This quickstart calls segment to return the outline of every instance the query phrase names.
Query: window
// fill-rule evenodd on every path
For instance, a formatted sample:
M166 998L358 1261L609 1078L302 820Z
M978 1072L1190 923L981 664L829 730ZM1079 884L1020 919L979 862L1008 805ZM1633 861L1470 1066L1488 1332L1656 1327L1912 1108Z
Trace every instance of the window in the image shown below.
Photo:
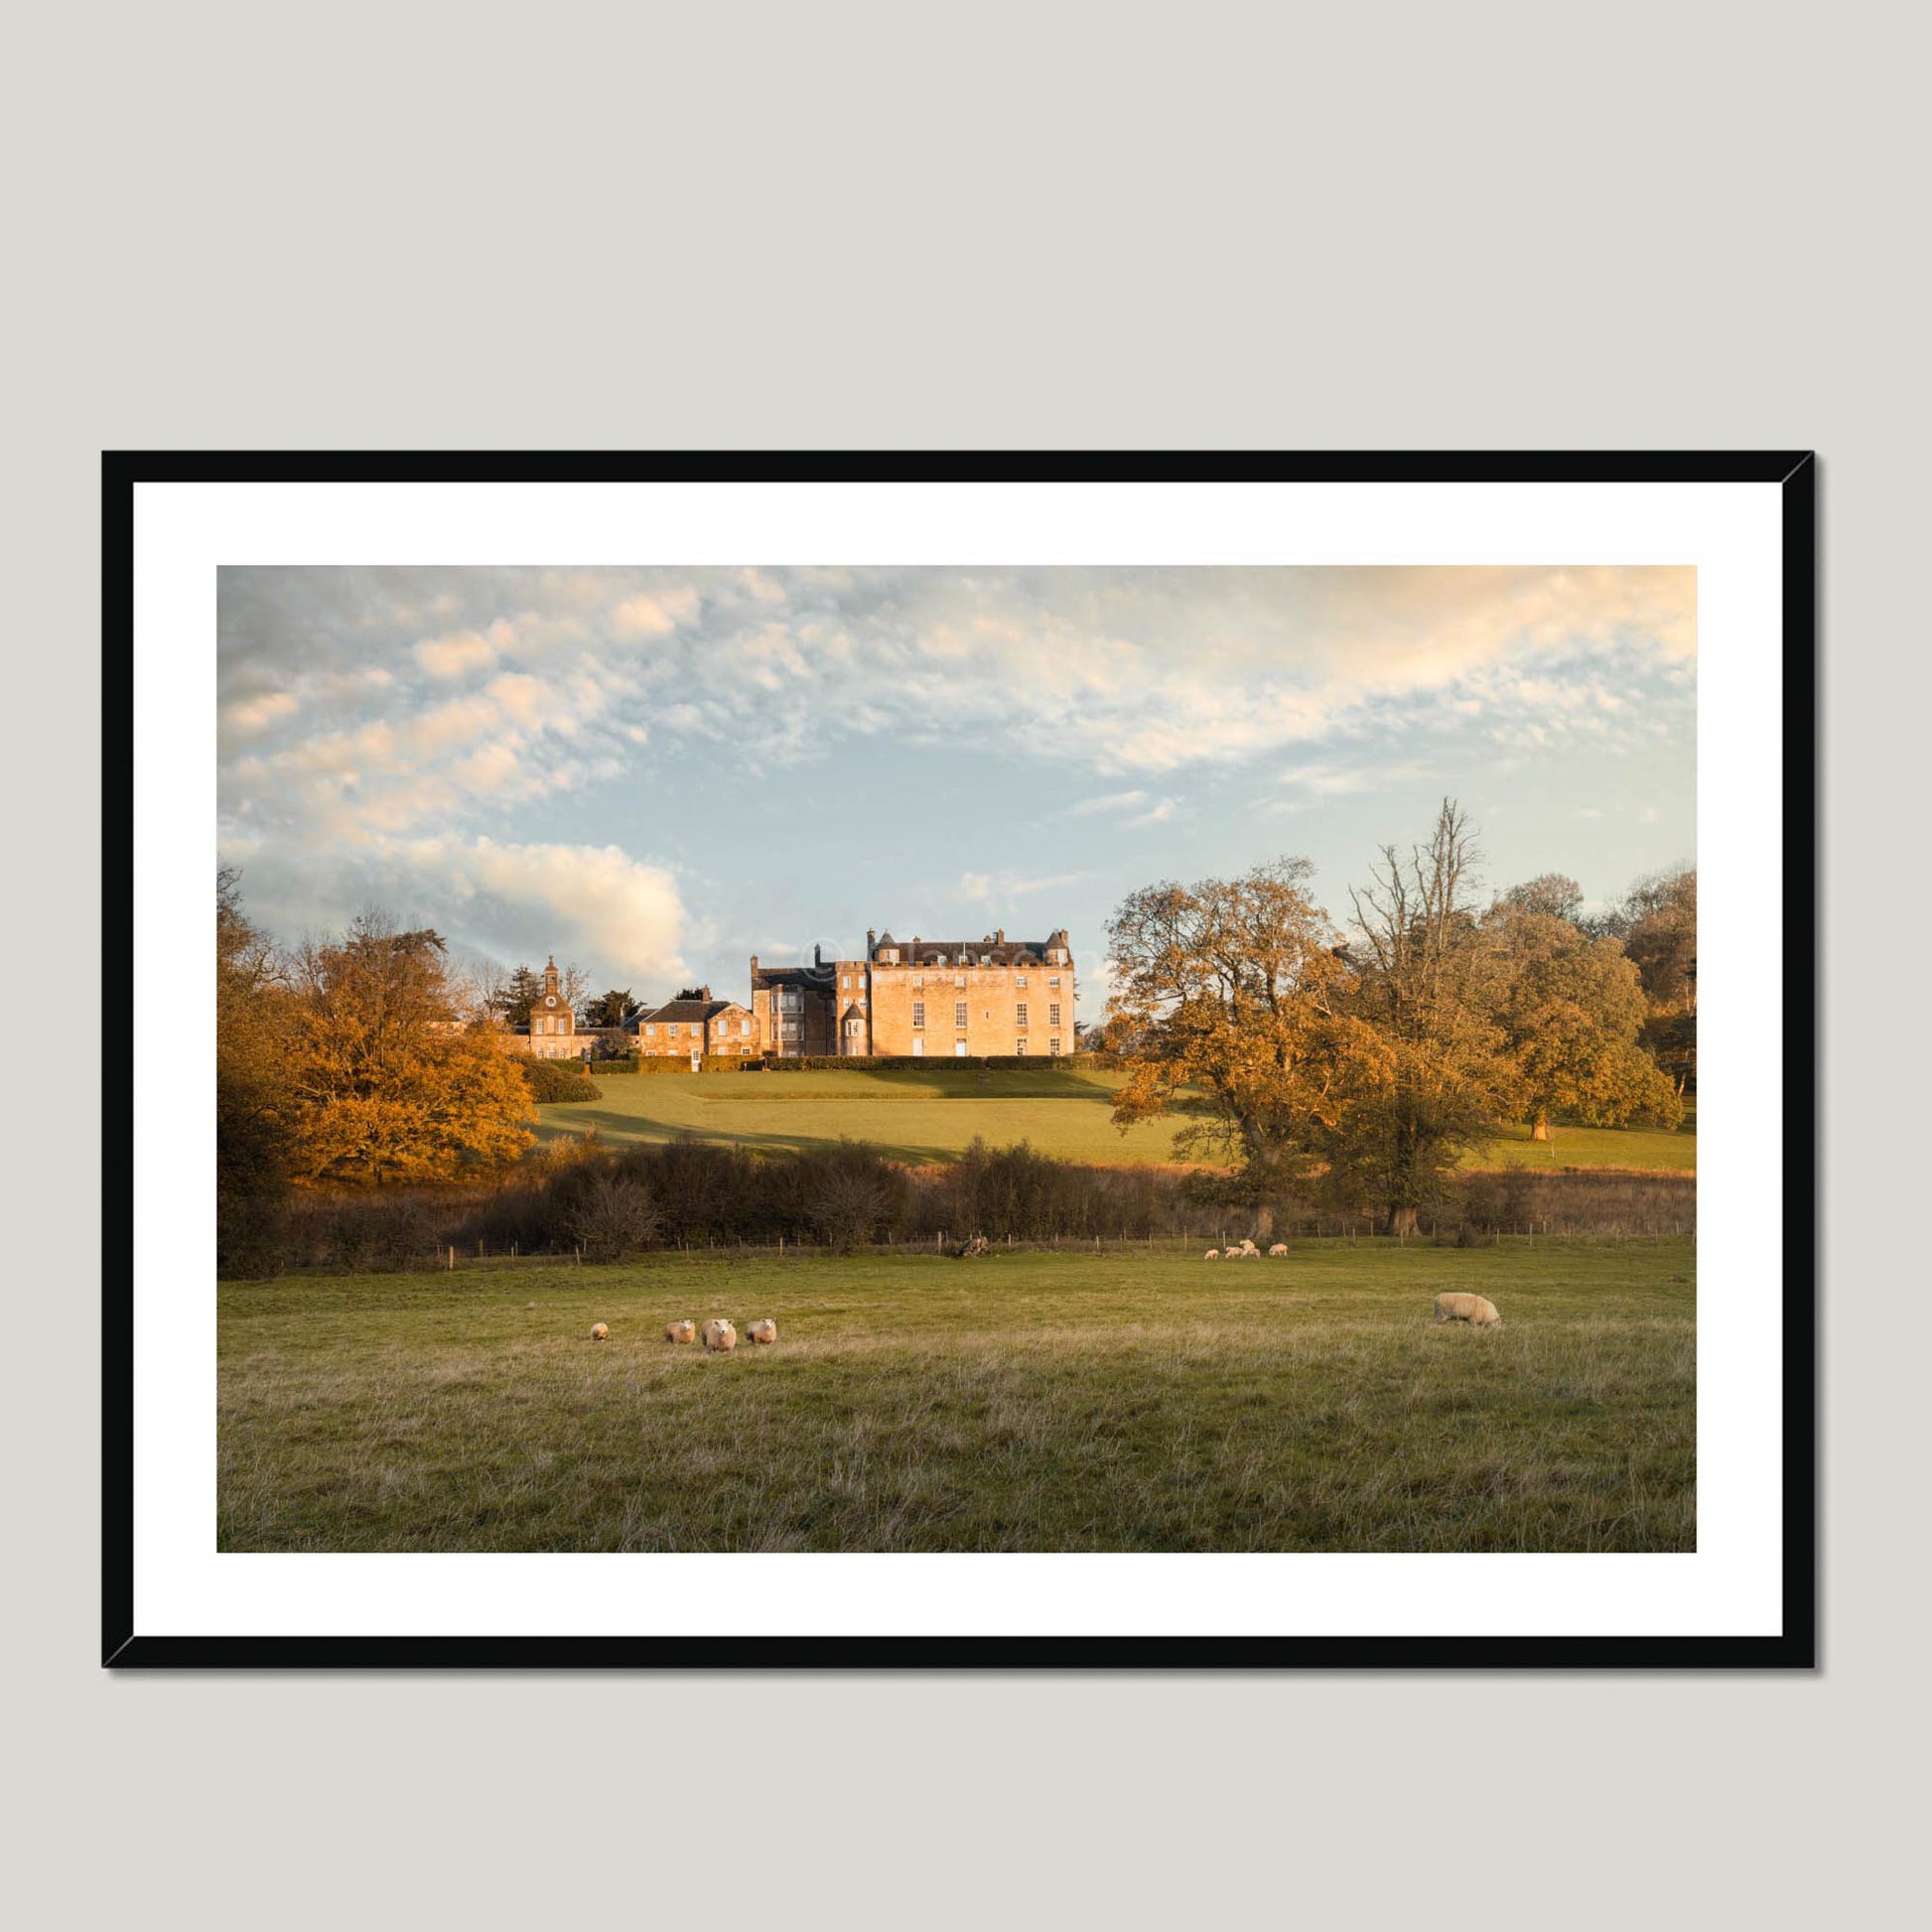
M1061 1051L1061 1039L1053 1036L1049 1041L1049 1054L1058 1055Z
M1026 989L1028 985L1028 980L1026 974L1017 974L1015 981L1015 985L1017 989Z
M925 1003L921 1000L915 1000L912 1004L912 1017L911 1024L914 1030L924 1029L925 1023Z
M1058 989L1061 983L1059 975L1050 975L1048 981L1049 988L1054 989Z
M1017 1054L1023 1056L1028 1053L1028 1040L1023 1037L1017 1040L1016 1047Z
M955 1005L955 1029L963 1031L968 1027L968 1009L966 1001L957 1001Z
M740 1022L740 1033L742 1037L750 1037L752 1031L752 1022L748 1019Z
M965 1057L967 1050L967 1044L964 1039L956 1040L954 1052L956 1057Z
M797 1040L799 1033L798 1023L794 1021L784 1021L782 1028L782 1037L788 1040Z
M1061 1025L1061 1007L1059 1002L1049 1003L1049 1026L1056 1028Z
M915 1037L912 1043L912 1050L913 1056L923 1057L925 1044L923 1037Z
M841 989L848 992L851 988L851 975L847 974L842 976L841 981Z
M954 984L956 988L964 988L966 984L966 977L962 974L957 974L954 979Z
M911 982L913 989L922 989L924 984L923 975L914 975Z
M1015 1016L1016 1026L1024 1030L1028 1025L1028 1003L1022 1001L1016 1005Z
M646 1037L654 1037L655 1032L655 1025L646 1023L643 1030Z

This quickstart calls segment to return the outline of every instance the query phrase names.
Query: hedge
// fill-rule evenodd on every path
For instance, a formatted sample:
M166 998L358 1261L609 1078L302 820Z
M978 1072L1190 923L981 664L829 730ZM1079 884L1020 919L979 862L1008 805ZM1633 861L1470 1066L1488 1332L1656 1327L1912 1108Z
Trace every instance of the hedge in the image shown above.
M690 1073L689 1054L674 1055L628 1056L621 1060L597 1063L598 1071L639 1073L647 1075ZM757 1068L760 1063L758 1059L732 1055L705 1055L701 1057L699 1072L722 1072L738 1070L743 1067Z
M936 1069L1034 1070L1043 1065L1082 1070L1105 1064L1101 1055L1091 1052L1057 1054L948 1056L871 1055L768 1057L730 1055L703 1055L700 1072L800 1072L865 1070L888 1071L932 1071ZM587 1063L597 1075L637 1074L683 1074L691 1071L688 1054L643 1056L629 1055Z
M1055 1054L954 1055L864 1055L773 1057L746 1062L747 1070L795 1071L873 1070L931 1071L941 1069L1035 1070L1041 1067L1088 1069L1100 1063L1099 1055L1089 1052Z

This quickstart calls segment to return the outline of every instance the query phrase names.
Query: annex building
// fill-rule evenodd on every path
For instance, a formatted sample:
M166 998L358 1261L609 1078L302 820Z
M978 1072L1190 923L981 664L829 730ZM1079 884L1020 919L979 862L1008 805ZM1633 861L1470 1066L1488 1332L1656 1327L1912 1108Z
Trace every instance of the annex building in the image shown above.
M710 985L683 991L677 999L639 1015L629 1026L635 1036L635 1051L646 1057L689 1057L694 1055L759 1056L765 1050L759 1030L751 1010L736 1002L714 998Z

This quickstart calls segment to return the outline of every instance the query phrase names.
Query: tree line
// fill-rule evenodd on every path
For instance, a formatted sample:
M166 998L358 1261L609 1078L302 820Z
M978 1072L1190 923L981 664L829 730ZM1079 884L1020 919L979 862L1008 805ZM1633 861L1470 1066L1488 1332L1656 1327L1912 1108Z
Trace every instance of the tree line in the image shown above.
M1254 1198L1294 1190L1349 1208L1373 1207L1393 1233L1414 1230L1419 1210L1443 1199L1457 1163L1516 1120L1547 1141L1559 1115L1587 1125L1678 1127L1695 1074L1696 874L1690 868L1644 879L1609 912L1587 917L1576 882L1549 874L1482 900L1475 834L1456 802L1445 800L1428 840L1405 851L1386 845L1340 928L1313 897L1311 863L1287 857L1233 879L1152 885L1129 896L1108 922L1112 992L1102 1037L1130 1074L1113 1110L1119 1126L1170 1113L1183 1116L1175 1152L1227 1164Z

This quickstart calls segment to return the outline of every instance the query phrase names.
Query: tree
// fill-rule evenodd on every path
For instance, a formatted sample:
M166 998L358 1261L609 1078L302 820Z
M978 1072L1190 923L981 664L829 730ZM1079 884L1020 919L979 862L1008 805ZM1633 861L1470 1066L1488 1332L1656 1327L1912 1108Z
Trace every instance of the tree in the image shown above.
M528 1149L533 1111L527 1085L488 1032L460 1023L444 975L444 940L432 930L399 931L378 913L361 916L340 941L307 947L296 961L293 1041L295 1105L292 1172L302 1181L373 1183L447 1180L464 1172L502 1166Z
M1153 885L1128 897L1107 924L1114 991L1108 1007L1107 1038L1123 1055L1130 1077L1117 1096L1112 1118L1120 1127L1170 1111L1189 1118L1174 1140L1177 1153L1212 1151L1235 1160L1257 1191L1306 1175L1330 1121L1343 1063L1359 1048L1353 1026L1337 1009L1350 978L1328 919L1307 891L1311 868L1306 860L1285 858L1235 879Z
M1578 883L1566 875L1549 873L1508 889L1500 897L1499 904L1514 910L1540 913L1576 924L1581 921L1584 896Z
M283 964L271 941L242 911L238 871L218 871L215 915L216 962L216 1150L217 1269L222 1273L261 1273L273 1267L293 1138L294 1097L288 1064L292 1012Z
M587 1002L579 1015L580 1023L585 1027L594 1030L619 1030L642 1011L630 991L613 989Z
M527 1029L530 1024L532 1005L543 997L543 977L526 964L518 964L492 996L494 1009L504 1025L511 1029Z
M1565 918L1535 910L1506 894L1487 921L1506 962L1499 1019L1507 1039L1505 1054L1514 1075L1514 1106L1530 1120L1535 1141L1552 1139L1551 1120L1558 1111L1572 1113L1588 1125L1619 1126L1645 1121L1675 1128L1684 1112L1674 1087L1639 1041L1648 1012L1638 970L1614 937L1590 937Z
M1697 874L1695 868L1684 868L1639 880L1624 900L1623 948L1637 967L1652 1014L1695 1014L1697 971Z
M1661 1065L1679 1093L1695 1088L1697 1057L1697 872L1686 865L1639 879L1617 904L1596 923L1596 929L1618 939L1639 973L1649 1011L1643 1035L1644 1046Z
M1366 1192L1385 1212L1389 1233L1414 1232L1419 1208L1442 1197L1450 1172L1465 1151L1491 1138L1511 1073L1503 1058L1505 1040L1494 1020L1501 964L1497 948L1477 917L1475 891L1479 853L1464 813L1446 798L1429 842L1403 855L1386 845L1368 886L1351 892L1358 944L1349 950L1358 967L1351 1010L1373 1044L1349 1059L1350 1085L1338 1098L1327 1143L1330 1190L1352 1199Z

